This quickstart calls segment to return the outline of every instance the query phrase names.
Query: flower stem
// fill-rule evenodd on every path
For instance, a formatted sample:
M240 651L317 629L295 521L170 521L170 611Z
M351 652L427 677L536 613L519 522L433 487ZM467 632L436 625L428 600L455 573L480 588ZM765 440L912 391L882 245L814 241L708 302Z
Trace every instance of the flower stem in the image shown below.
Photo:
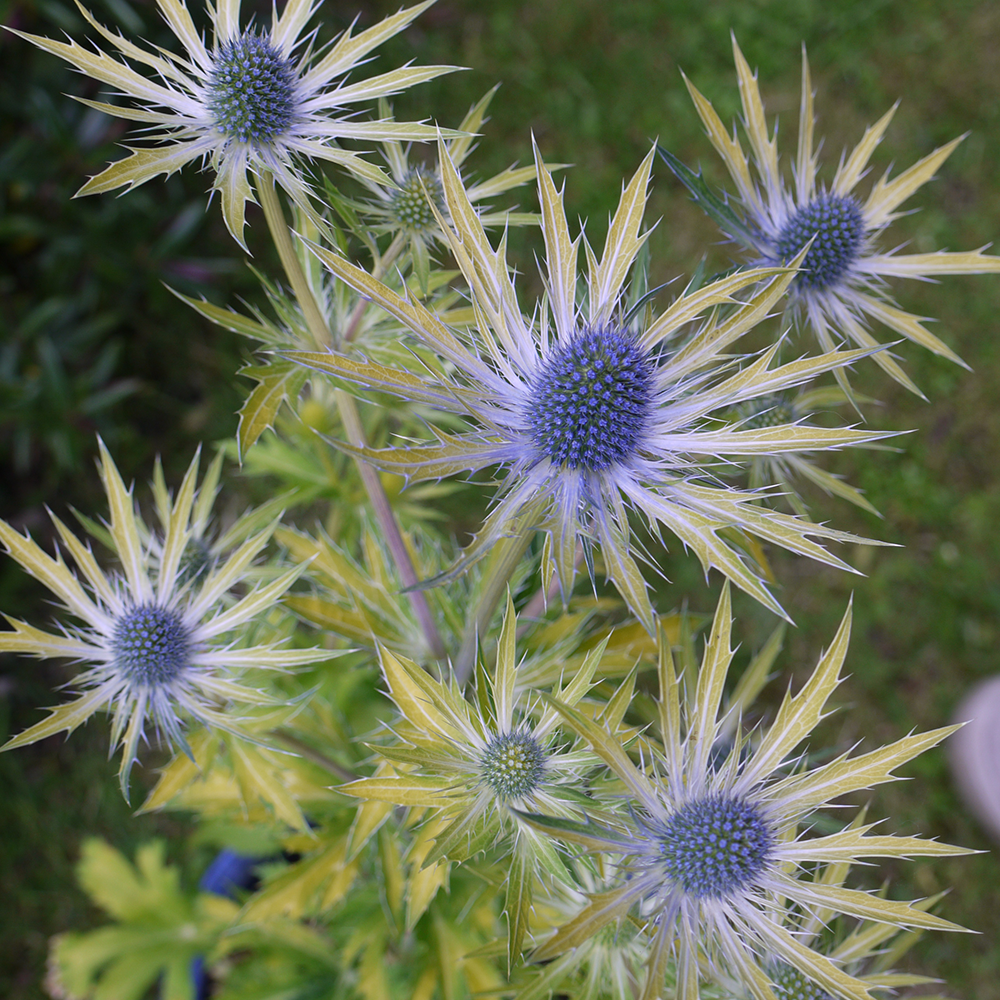
M315 749L290 730L283 728L279 728L272 731L273 735L286 745L297 752L301 756L339 778L344 782L355 781L359 775L344 767L325 754Z
M479 637L486 632L500 600L537 530L533 516L521 520L521 525L515 534L496 543L491 554L491 563L488 573L484 574L484 584L477 604L471 617L460 649L454 663L454 676L459 686L464 686L470 678L473 670Z
M311 335L316 346L322 348L328 347L332 341L329 328L310 287L295 250L291 233L289 229L275 189L273 175L266 171L256 186L260 201L271 235L290 284L301 309Z
M369 464L359 460L358 469L403 583L405 588L412 588L420 582L377 470ZM426 595L423 591L409 590L408 596L426 640L429 652L436 660L445 657L445 649L436 626ZM365 436L355 401L347 392L338 389L335 394L347 436L351 443L358 447L366 447Z
M273 175L266 171L257 185L260 201L271 235L288 278L314 341L318 347L328 347L332 341L330 331L309 285L296 253L291 233L289 229L274 186ZM405 588L411 588L420 582L377 470L359 458L357 466L364 486ZM425 594L411 589L408 595L425 638L429 653L436 659L444 658L445 651ZM367 443L355 400L346 392L337 389L336 398L348 440L357 447L366 447ZM381 261L387 260L389 250Z

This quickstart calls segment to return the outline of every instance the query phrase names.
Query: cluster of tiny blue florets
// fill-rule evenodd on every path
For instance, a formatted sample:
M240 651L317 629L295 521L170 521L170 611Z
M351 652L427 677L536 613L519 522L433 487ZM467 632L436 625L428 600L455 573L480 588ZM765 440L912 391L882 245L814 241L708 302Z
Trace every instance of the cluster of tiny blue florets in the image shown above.
M774 993L779 1000L833 1000L832 996L798 970L786 964L780 964L772 971L770 976L772 980Z
M181 617L175 612L155 604L143 604L130 607L115 620L111 643L115 666L134 686L157 687L175 680L189 666L191 649L190 634Z
M809 290L825 290L840 281L857 258L864 239L865 227L862 210L853 197L822 194L797 210L786 223L775 241L776 256L783 262L791 261L815 235L814 240L802 263L802 270L794 281L799 288Z
M266 145L290 127L293 121L296 105L294 90L294 69L288 60L284 59L267 38L248 31L240 38L223 44L215 55L215 65L209 81L210 97L209 106L214 116L216 127L224 134L243 143Z
M738 796L716 794L693 800L680 807L656 832L660 846L660 862L667 879L697 898L716 898L728 896L751 885L768 867L775 842L774 834L758 806Z
M390 198L390 204L393 215L398 223L409 230L419 233L432 229L438 224L428 198L429 195L438 211L444 213L444 198L441 182L434 172L422 166L417 166L408 172Z
M533 441L555 464L600 472L633 455L647 427L652 407L655 369L649 356L629 333L610 327L581 331L568 344L556 348L544 361L532 384L532 395L527 414Z
M483 780L500 799L520 798L534 791L543 780L545 769L545 754L538 742L530 733L519 731L494 736L483 752L480 761L480 772Z

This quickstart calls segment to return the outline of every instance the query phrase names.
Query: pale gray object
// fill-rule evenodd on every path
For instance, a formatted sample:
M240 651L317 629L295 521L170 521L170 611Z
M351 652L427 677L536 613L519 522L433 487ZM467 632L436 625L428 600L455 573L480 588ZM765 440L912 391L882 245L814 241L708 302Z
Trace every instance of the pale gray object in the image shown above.
M1000 842L1000 675L975 687L962 702L955 713L954 721L969 723L950 738L951 761L955 781L965 802L993 839Z

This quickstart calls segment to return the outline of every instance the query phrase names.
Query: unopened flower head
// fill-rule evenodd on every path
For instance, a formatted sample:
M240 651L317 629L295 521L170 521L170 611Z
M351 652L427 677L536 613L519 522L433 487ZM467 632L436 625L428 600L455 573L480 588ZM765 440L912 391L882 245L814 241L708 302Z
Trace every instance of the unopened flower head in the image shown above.
M398 182L398 187L390 193L389 205L394 216L399 223L400 227L414 234L424 234L436 227L435 207L440 212L443 208L443 194L439 179L422 165L417 165L409 170Z
M829 187L819 182L812 84L804 50L798 146L790 190L779 168L776 135L769 135L757 80L734 39L733 46L751 158L745 153L738 138L730 134L708 100L684 78L711 141L723 159L736 186L738 196L721 209L718 198L709 194L702 181L665 151L664 158L714 219L761 263L789 262L808 246L800 271L790 288L789 305L796 320L809 325L824 351L843 339L865 348L878 344L868 329L868 322L882 323L897 334L962 365L957 355L923 325L922 318L901 310L884 291L885 279L894 277L928 279L951 274L1000 273L1000 259L977 251L906 254L880 250L880 235L901 214L897 208L930 180L962 139L952 140L891 180L888 172L874 183L867 198L856 191L873 153L891 122L895 107L869 128L851 154L843 156ZM871 356L895 380L915 392L920 392L887 350L879 350ZM839 382L850 393L845 373L837 372Z
M480 755L479 768L481 781L502 802L515 799L522 800L533 795L544 784L546 768L546 752L536 736L530 730L516 730L497 734L489 738Z
M516 829L508 806L543 809L565 815L567 807L560 799L560 787L577 780L581 756L561 750L557 741L558 713L535 705L530 693L519 686L512 635L517 623L512 603L508 602L495 676L483 681L489 686L488 711L464 699L453 684L437 681L410 661L382 649L383 669L390 694L404 717L394 729L401 741L434 752L419 772L441 776L441 794L433 804L446 814L462 818L458 825L470 834L482 821L490 832L479 848ZM591 652L563 695L576 702L587 690L599 658ZM340 789L367 798L373 787L364 779ZM390 761L398 758L393 744L376 746ZM406 778L401 778L396 793L405 794ZM400 760L410 761L408 751ZM589 752L582 757L593 763ZM459 857L463 845L456 844Z
M430 272L430 255L436 243L448 243L440 222L449 219L439 164L414 160L409 147L395 140L381 143L382 154L391 176L391 182L374 183L366 178L360 178L375 196L357 205L358 210L373 221L372 232L390 234L409 250L414 271L422 289L426 294ZM530 213L490 209L484 202L524 184L535 178L535 166L520 168L513 166L490 178L471 183L467 191L470 201L476 205L481 223L486 227L538 224L538 216ZM494 87L471 108L459 127L457 137L447 140L444 144L453 165L460 173L474 147L473 133L480 133L488 119L485 114L498 88ZM391 120L392 113L388 103L380 102L380 119Z
M551 816L577 816L578 791L585 773L598 763L589 750L566 749L558 738L560 718L556 709L539 706L536 696L520 687L514 639L517 622L512 601L508 599L494 673L488 678L480 674L481 685L473 700L466 700L457 684L436 680L414 662L381 650L383 670L390 694L403 717L392 727L397 740L375 747L394 771L340 786L339 792L429 810L423 828L435 845L422 859L422 864L459 862L495 848L512 866L505 907L510 924L509 956L512 963L520 951L534 885L541 873L557 879L566 875L549 840L518 821L514 810L541 811ZM563 699L576 705L587 692L603 651L603 646L589 652L571 682L560 692Z
M555 572L565 597L573 588L580 545L599 545L606 570L633 611L652 632L653 614L628 522L630 508L645 518L657 536L666 528L697 554L706 570L716 567L774 610L781 611L758 572L732 545L732 528L840 566L844 565L807 536L846 540L846 534L754 505L762 493L721 487L713 469L720 455L747 456L835 448L883 436L878 431L803 427L788 423L768 429L741 429L732 422L708 422L714 412L787 389L856 359L860 352L836 352L773 368L774 349L739 371L727 350L770 311L796 273L780 268L745 270L684 294L657 318L642 300L642 290L626 288L645 235L640 229L653 153L649 154L623 192L601 260L585 243L589 265L583 306L579 304L577 262L582 236L571 239L560 193L536 148L536 162L547 262L547 297L528 317L519 309L515 277L505 258L505 242L495 251L442 143L442 179L453 232L449 232L451 250L468 283L476 319L473 333L454 333L420 303L404 300L338 255L315 247L315 252L335 274L406 324L421 343L453 367L454 379L341 362L336 355L296 353L294 359L344 379L461 415L471 426L468 432L407 449L362 450L363 457L380 467L418 481L499 465L504 474L503 488L487 523L452 572L460 572L502 536L540 529L549 535L543 569L547 582ZM734 295L754 284L757 294L734 306ZM684 342L679 331L698 318L702 326ZM733 307L727 312L704 315L720 305Z
M668 643L661 647L659 724L663 745L640 767L601 726L568 705L560 709L568 724L591 745L629 791L629 820L605 826L598 822L549 824L541 814L526 818L541 831L601 853L618 853L629 876L619 888L600 894L537 951L535 958L547 961L631 910L644 922L651 945L646 996L654 996L669 968L676 969L678 992L693 996L705 969L701 956L714 956L707 967L740 981L756 997L801 995L761 989L769 983L807 990L802 996L864 997L867 985L846 970L839 954L831 960L814 947L817 930L839 913L885 927L888 938L896 927L960 930L917 904L898 902L842 886L850 864L864 858L965 853L960 848L914 837L867 836L874 824L855 823L832 835L808 837L811 815L821 806L847 793L894 779L893 770L954 731L955 726L907 737L891 745L853 758L846 754L812 769L791 755L823 717L826 702L838 685L849 638L850 610L810 679L795 696L788 692L770 728L751 741L737 730L729 753L716 751L720 738L733 729L730 716L739 706L724 707L723 692L732 657L729 587L724 589L696 680L676 675Z
M148 146L130 147L132 155L112 164L82 187L80 194L98 193L126 186L132 188L160 174L169 175L193 160L209 161L228 229L242 246L246 201L253 199L248 172L256 184L270 183L269 174L304 211L312 212L309 187L300 161L327 160L370 182L383 183L388 179L380 169L337 144L344 139L419 141L435 137L439 130L417 123L353 120L352 106L398 92L453 70L446 66L404 67L352 84L343 79L377 47L409 25L433 0L405 9L355 36L351 27L326 48L316 51L304 29L320 4L317 0L288 0L280 15L275 7L269 30L240 26L240 0L224 0L208 6L213 32L212 45L206 45L182 0L156 0L159 10L186 51L181 56L162 49L147 51L97 23L84 9L84 17L117 54L18 32L23 37L137 102L137 108L92 101L84 102L106 113L152 125Z
M741 426L747 429L761 429L794 422L799 416L788 393L772 393L738 406L738 415L741 420Z
M331 657L329 650L284 650L273 645L239 646L239 629L272 606L303 571L304 565L280 574L241 597L232 594L271 535L273 523L247 538L226 560L211 561L195 574L183 564L194 526L205 513L196 485L198 457L192 462L175 499L156 490L165 533L159 537L141 523L113 461L101 443L102 473L111 513L107 536L121 564L121 573L105 574L91 551L54 515L53 522L85 583L72 573L60 554L53 559L37 545L0 520L0 539L13 559L52 590L66 608L84 627L64 626L62 635L48 634L24 622L11 620L15 630L0 633L0 650L53 658L68 658L87 665L72 683L82 690L78 698L52 710L50 716L10 740L2 749L12 749L78 726L101 708L112 714L112 742L123 746L120 776L123 793L127 795L129 774L148 721L171 743L186 748L183 732L185 718L245 736L230 707L276 704L270 695L237 682L238 675L248 668L284 669Z
M844 499L877 515L878 511L859 489L846 482L839 476L824 469L814 457L806 453L787 452L782 454L753 456L747 465L746 480L751 489L759 490L778 485L779 491L774 500L785 503L798 515L807 516L807 507L800 492L802 482L812 483L827 494ZM852 402L857 406L872 401L858 392L849 393L837 385L806 387L799 390L774 393L737 405L728 416L745 430L764 429L794 423L805 428L817 412L835 412L837 408ZM868 444L871 448L885 447L875 444Z

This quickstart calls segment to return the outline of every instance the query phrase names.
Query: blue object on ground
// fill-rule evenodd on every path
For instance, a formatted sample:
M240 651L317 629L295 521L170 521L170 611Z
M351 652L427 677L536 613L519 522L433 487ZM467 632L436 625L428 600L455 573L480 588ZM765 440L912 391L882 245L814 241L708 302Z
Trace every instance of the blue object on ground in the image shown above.
M259 862L259 858L240 854L225 847L207 868L199 882L199 888L203 891L234 899L238 890L251 888L255 878L254 869ZM192 961L191 972L196 1000L209 1000L209 981L202 956L198 956Z
M204 873L199 883L199 888L206 892L233 898L236 890L249 888L254 878L253 869L261 859L240 854L228 848L224 848Z

